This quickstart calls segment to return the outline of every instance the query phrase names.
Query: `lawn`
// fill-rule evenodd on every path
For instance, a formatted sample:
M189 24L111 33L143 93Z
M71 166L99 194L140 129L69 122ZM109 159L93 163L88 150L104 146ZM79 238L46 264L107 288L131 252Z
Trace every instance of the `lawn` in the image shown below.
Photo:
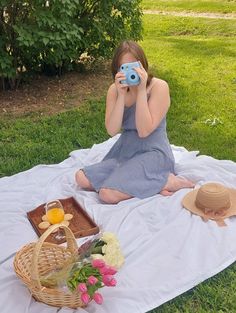
M32 113L25 117L16 118L14 119L11 115L0 118L0 176L10 175L30 168L40 163L57 163L67 158L70 151L77 149L90 147L93 143L103 141L109 139L104 126L104 104L105 98L100 101L88 101L78 109L73 109L66 112L46 117L42 117L37 113Z
M235 103L236 79L235 57L236 45L235 39L236 31L236 20L226 20L148 15L143 15L144 31L142 45L148 57L152 72L169 83L172 101L167 120L169 137L172 144L184 146L190 150L199 150L201 154L205 154L220 159L228 159L236 161L235 145L236 139L236 110ZM47 117L32 113L24 116L16 117L7 114L0 116L0 176L10 175L27 169L41 163L57 163L67 158L70 151L77 149L90 147L92 144L102 142L108 138L104 125L104 106L106 89L103 97L99 100L86 101L81 107ZM173 300L150 312L153 313L183 313L236 312L236 265L233 265L221 273ZM198 2L199 6L194 8L197 12L202 11L223 12L232 12L235 8L235 3L231 1L160 1L151 8L161 9L184 10ZM144 1L145 8L151 5L151 1Z
M143 19L144 23L144 39L141 43L147 54L153 73L159 77L169 82L172 102L168 117L168 130L171 143L183 146L190 150L199 150L201 154L206 154L221 159L230 159L236 161L235 146L235 121L236 115L234 94L236 85L235 67L233 66L235 58L236 45L234 37L236 32L236 21L211 19L145 15ZM85 102L80 108L48 117L44 117L34 113L21 117L14 117L6 114L0 118L0 176L10 175L27 169L40 163L56 163L66 158L71 150L90 147L93 143L102 141L108 138L103 122L104 106L105 97L100 100Z
M186 0L142 0L142 8L151 10L170 11L174 11L178 12L182 11L191 12L203 12L226 13L236 13L236 2L233 0L190 0L192 1Z
M178 145L182 145L191 150L199 150L201 154L211 155L216 158L236 160L235 146L236 138L236 128L235 124L236 114L234 93L236 88L235 61L236 42L234 37L236 33L236 21L197 18L144 15L144 40L142 44L147 54L150 64L155 75L168 81L171 90L172 104L168 116L168 128L170 141Z

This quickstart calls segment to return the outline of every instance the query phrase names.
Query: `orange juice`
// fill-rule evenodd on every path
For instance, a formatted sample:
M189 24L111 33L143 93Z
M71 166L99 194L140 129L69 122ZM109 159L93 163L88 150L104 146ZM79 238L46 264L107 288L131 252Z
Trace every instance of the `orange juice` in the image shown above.
M46 213L47 218L50 223L52 224L56 224L62 222L64 219L64 210L60 208L51 208L53 209L49 209Z

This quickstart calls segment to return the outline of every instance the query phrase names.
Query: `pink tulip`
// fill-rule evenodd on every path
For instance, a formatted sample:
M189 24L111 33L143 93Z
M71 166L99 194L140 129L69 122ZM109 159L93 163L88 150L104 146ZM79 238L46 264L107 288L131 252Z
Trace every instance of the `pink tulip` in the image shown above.
M83 293L87 291L87 287L85 283L80 283L77 287L78 291L82 292Z
M104 275L102 278L102 283L103 281L104 285L114 287L112 286L116 286L117 282L115 278L111 275Z
M85 292L86 293L82 293L81 295L81 299L84 304L88 304L90 300L90 298L89 294Z
M101 294L97 292L95 292L93 296L94 301L98 304L102 304L103 302L103 298Z
M103 260L99 259L94 259L96 260L92 260L92 266L96 268L101 268L105 266L105 262Z
M95 285L97 283L98 279L94 276L90 276L88 279L88 283L91 285Z
M107 274L112 275L116 274L117 272L116 268L112 266L108 266L107 268L108 268Z
M117 271L114 267L105 265L105 266L99 269L101 274L106 275L113 275L117 273Z

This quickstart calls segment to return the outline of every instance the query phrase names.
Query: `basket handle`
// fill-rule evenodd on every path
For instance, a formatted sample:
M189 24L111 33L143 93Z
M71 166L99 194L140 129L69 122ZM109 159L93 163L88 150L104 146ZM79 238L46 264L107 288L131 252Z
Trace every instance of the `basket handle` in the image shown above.
M38 260L40 252L41 249L44 242L50 234L59 228L63 228L65 232L66 240L67 244L67 248L71 253L72 254L77 253L78 249L78 246L73 233L70 228L62 224L56 224L51 226L41 235L41 236L38 241L35 245L34 250L32 255L31 274L31 281L34 287L41 289L42 289L42 285L41 285L39 277L38 264Z

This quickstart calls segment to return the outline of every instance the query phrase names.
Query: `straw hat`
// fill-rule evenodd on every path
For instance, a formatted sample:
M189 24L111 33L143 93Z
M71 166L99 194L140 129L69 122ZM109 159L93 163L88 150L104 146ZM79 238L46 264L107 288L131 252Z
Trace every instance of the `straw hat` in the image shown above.
M193 213L198 215L202 217L204 221L208 221L210 219L215 220L219 226L226 226L224 219L231 216L236 215L236 189L231 189L224 186L218 183L206 183L199 188L192 191L186 194L182 201L182 205L187 209Z

